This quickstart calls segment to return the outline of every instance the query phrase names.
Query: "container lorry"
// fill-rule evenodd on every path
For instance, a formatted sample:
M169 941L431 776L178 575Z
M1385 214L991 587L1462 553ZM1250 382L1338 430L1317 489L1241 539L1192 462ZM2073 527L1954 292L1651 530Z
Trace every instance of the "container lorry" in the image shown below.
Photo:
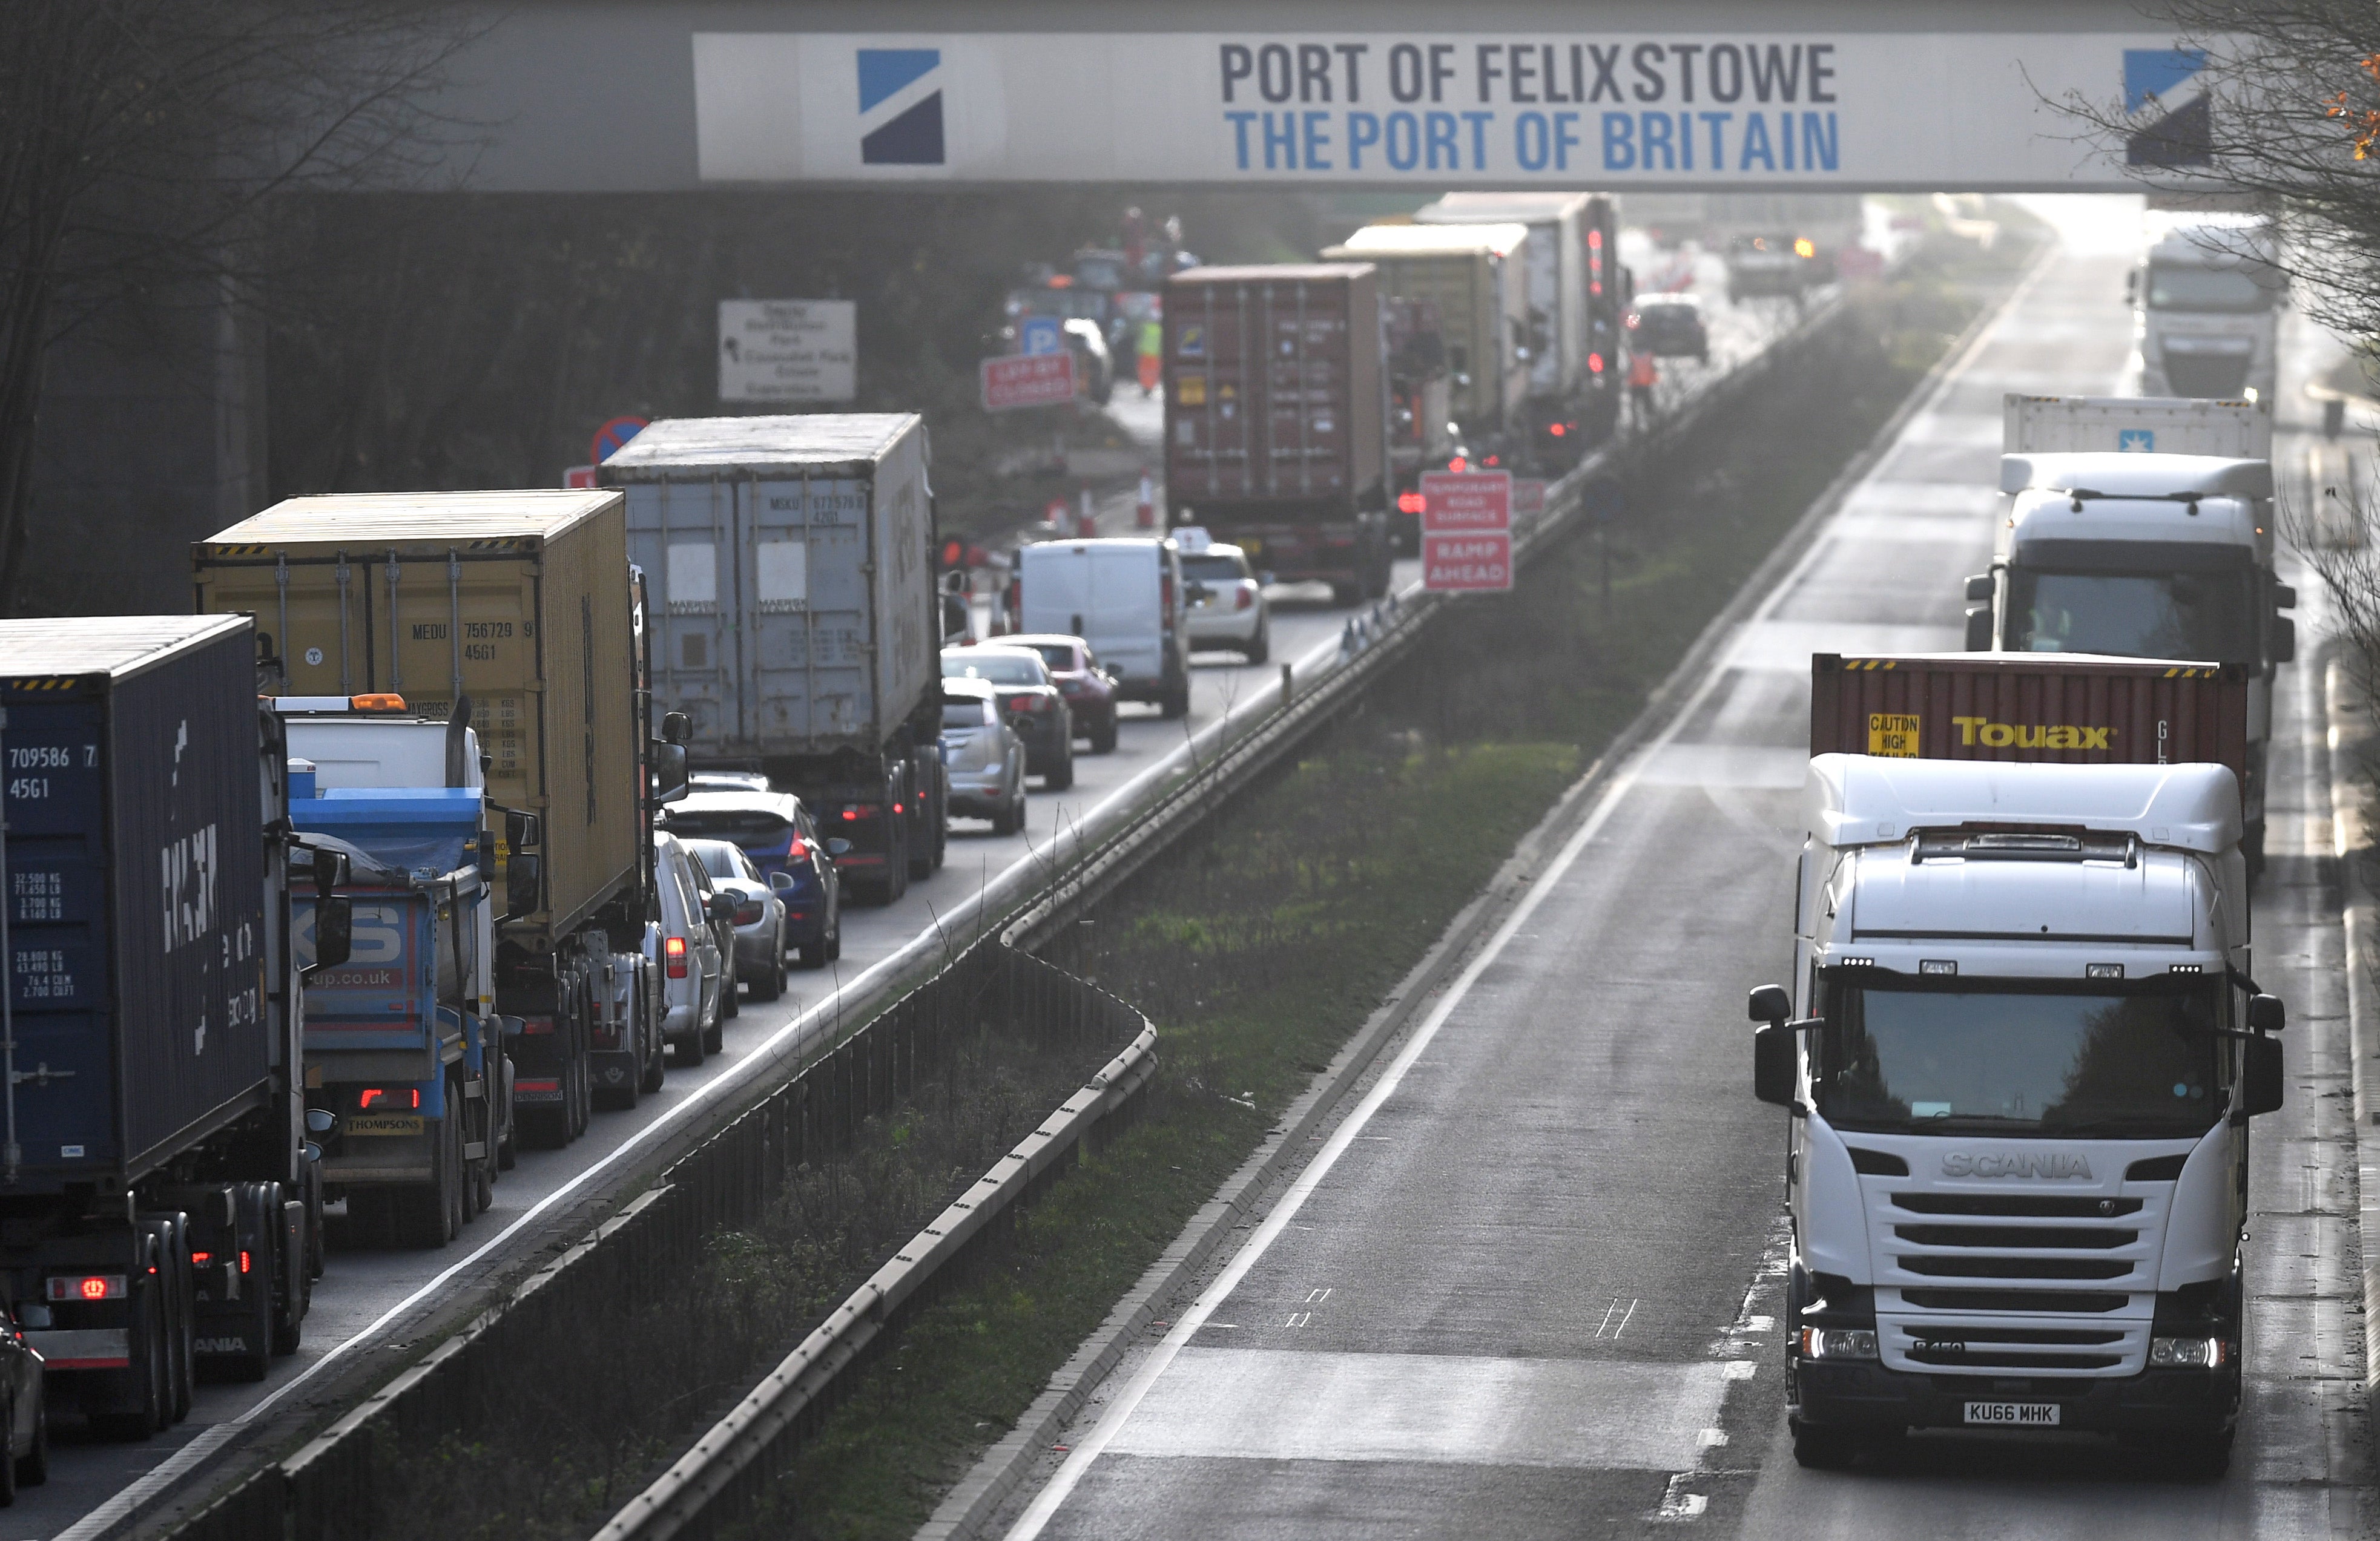
M1526 385L1521 416L1530 466L1556 476L1576 465L1587 451L1610 438L1617 426L1624 387L1619 361L1622 323L1632 297L1628 274L1618 260L1621 226L1618 202L1609 194L1457 191L1415 212L1417 224L1456 226L1519 223L1530 231L1520 256L1527 309Z
M1390 300L1384 305L1390 402L1389 441L1394 498L1391 529L1396 551L1408 555L1419 553L1419 517L1427 503L1419 490L1419 478L1425 471L1444 469L1454 456L1465 454L1451 417L1451 386L1442 328L1435 303L1419 300Z
M288 499L194 547L197 609L251 613L279 638L284 681L274 694L303 697L395 696L419 716L443 723L468 697L469 725L484 760L482 797L505 814L487 876L498 892L493 1011L522 1021L511 1050L518 1135L532 1146L559 1147L584 1131L600 1082L597 1055L619 1056L640 1028L601 1005L601 991L639 948L653 913L651 817L682 760L675 748L650 742L646 626L638 575L627 561L625 498L613 490L347 494Z
M2282 1106L2281 1001L2254 984L2240 792L2245 683L2234 670L2107 658L1815 657L1791 982L1753 989L1755 1094L1790 1110L1786 1406L1799 1462L1838 1468L1925 1428L2102 1432L2154 1450L2202 1479L2224 1469L2240 1414L2251 1118Z
M2294 656L2293 589L2276 576L2267 407L2262 404L2119 398L2052 398L2011 394L2006 397L2001 490L2013 499L1998 528L1993 569L1968 580L1967 645L1971 649L2040 654L2087 652L2149 658L2216 660L2240 671L2249 683L2243 769L2244 848L2252 869L2261 868L2273 683L2278 667Z
M1169 528L1202 526L1283 583L1327 582L1341 605L1385 594L1393 560L1389 510L1392 486L1386 334L1378 269L1360 262L1201 267L1171 277L1164 305L1166 490Z
M296 1351L320 1260L321 1179L301 1085L291 883L335 878L339 859L291 842L285 758L276 721L258 705L257 633L242 616L0 621L0 752L7 767L0 843L7 904L0 908L0 951L10 962L0 1010L0 1288L44 1365L47 1401L119 1437L143 1438L188 1413L194 1368L260 1380L275 1353ZM330 898L318 916L325 958L336 960L346 945L345 903Z
M698 767L756 770L805 800L823 828L850 843L836 861L843 881L877 903L890 904L942 864L947 840L947 778L939 754L941 605L935 580L936 534L926 424L915 414L823 414L659 420L601 467L603 482L625 492L632 554L656 582L655 706L690 718L689 752Z
M1420 299L1437 305L1445 342L1454 419L1479 464L1501 467L1526 447L1524 427L1532 365L1530 304L1527 273L1530 230L1526 224L1505 222L1443 226L1409 224L1368 224L1319 254L1325 263L1372 263L1382 300Z
M495 1004L494 834L487 825L480 752L465 710L444 722L411 716L392 698L277 698L290 754L291 820L298 831L341 842L350 856L347 881L337 890L349 903L353 940L346 963L311 975L303 1025L309 1102L341 1116L338 1135L322 1162L327 1200L345 1204L346 1234L358 1243L441 1247L492 1200L491 1189L514 1146L511 1068ZM660 1053L648 1046L656 1018L645 1011L646 1038L631 1043L657 1084ZM300 913L301 961L311 930ZM610 1003L604 978L595 992L599 1009Z
M2271 403L2276 386L2277 327L2288 290L2277 264L2277 237L2269 220L2255 214L2150 212L2141 258L2127 276L2126 297L2133 311L2135 351L2132 366L2140 395L2238 398Z

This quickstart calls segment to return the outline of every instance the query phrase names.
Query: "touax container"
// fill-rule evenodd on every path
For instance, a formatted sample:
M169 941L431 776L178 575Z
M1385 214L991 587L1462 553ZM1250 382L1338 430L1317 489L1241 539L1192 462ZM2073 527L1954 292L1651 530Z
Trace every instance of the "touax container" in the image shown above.
M2245 755L2237 683L2188 667L2103 659L1979 668L1925 658L1820 659L1794 904L1791 975L1751 992L1755 1095L1788 1110L1789 1261L1785 1403L1800 1464L1836 1468L1894 1448L1911 1428L2112 1434L2144 1445L2195 1479L2222 1473L2241 1415L2241 1353L2249 1335L2243 1264L2252 1117L2281 1107L2283 1004L2255 985L2238 769Z
M926 425L916 414L822 414L670 419L653 422L600 468L604 482L625 491L632 555L653 582L655 710L691 717L690 756L697 764L759 769L806 797L831 834L852 843L838 862L847 880L888 901L940 864L944 825L940 754L940 609L934 583L934 526Z

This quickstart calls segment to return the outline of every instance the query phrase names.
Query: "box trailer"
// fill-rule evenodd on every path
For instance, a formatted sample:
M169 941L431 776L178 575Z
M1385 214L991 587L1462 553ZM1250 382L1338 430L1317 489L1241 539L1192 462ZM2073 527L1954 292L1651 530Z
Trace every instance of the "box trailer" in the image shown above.
M671 419L653 422L600 468L602 480L625 493L631 552L655 586L655 706L691 718L690 755L698 765L758 769L811 802L813 812L851 846L837 861L851 882L887 904L940 865L945 846L946 793L939 754L940 602L935 585L935 534L926 425L916 414L823 414Z
M1526 263L1531 231L1522 223L1451 225L1366 225L1320 254L1324 261L1375 264L1382 297L1429 300L1439 307L1453 382L1451 406L1472 449L1480 455L1509 454L1514 448L1530 387L1530 317Z
M285 776L271 717L258 709L255 631L243 616L0 621L0 751L6 768L0 844L7 903L0 914L0 948L9 959L0 1043L0 1286L45 1364L52 1404L82 1411L117 1433L140 1438L187 1412L194 1362L260 1379L274 1353L295 1350L318 1248L319 1188L298 1083Z
M1197 525L1241 547L1255 564L1282 582L1327 581L1342 604L1384 593L1391 563L1388 510L1392 478L1385 327L1378 271L1366 262L1196 268L1169 279L1164 311L1166 491L1172 526Z
M497 1011L524 1023L513 1051L521 1133L534 1144L562 1144L584 1128L591 1105L592 979L609 976L613 957L638 952L651 904L651 755L643 690L645 640L627 551L625 498L613 490L342 494L289 499L194 546L197 609L249 613L273 640L288 698L395 697L420 718L446 719L462 699L484 756L486 801L507 815L492 874L504 905L497 960Z

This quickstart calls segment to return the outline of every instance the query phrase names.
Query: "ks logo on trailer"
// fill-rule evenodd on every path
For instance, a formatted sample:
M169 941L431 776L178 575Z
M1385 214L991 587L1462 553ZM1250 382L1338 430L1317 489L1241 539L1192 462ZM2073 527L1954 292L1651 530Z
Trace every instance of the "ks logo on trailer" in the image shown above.
M2133 125L2126 142L2126 164L2135 166L2204 166L2211 161L2211 115L2204 77L2207 59L2203 49L2176 48L2160 50L2124 50L2123 58L2125 110Z
M945 164L944 115L941 81L941 50L934 48L860 48L856 54L862 164L875 165L941 165Z

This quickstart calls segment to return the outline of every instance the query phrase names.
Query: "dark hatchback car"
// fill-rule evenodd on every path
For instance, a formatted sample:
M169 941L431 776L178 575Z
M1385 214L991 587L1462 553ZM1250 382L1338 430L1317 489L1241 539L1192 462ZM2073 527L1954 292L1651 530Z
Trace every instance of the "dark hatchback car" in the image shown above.
M1004 637L999 646L976 646L945 649L941 656L943 677L981 679L997 688L1000 710L1026 746L1028 773L1042 775L1047 790L1063 790L1074 784L1073 715L1039 653L1028 648L1010 646Z
M1626 321L1631 351L1663 358L1690 357L1707 363L1710 344L1698 299L1686 295L1643 296Z
M1072 716L1074 735L1089 739L1092 753L1111 753L1117 743L1117 692L1114 680L1102 670L1087 642L1078 637L1050 633L1002 637L998 646L1027 648L1040 655L1051 679L1064 698Z
M841 884L833 859L849 846L846 841L821 839L807 807L796 797L784 793L714 792L692 794L662 810L665 827L679 836L727 840L741 847L785 907L784 941L807 969L821 967L840 955Z

